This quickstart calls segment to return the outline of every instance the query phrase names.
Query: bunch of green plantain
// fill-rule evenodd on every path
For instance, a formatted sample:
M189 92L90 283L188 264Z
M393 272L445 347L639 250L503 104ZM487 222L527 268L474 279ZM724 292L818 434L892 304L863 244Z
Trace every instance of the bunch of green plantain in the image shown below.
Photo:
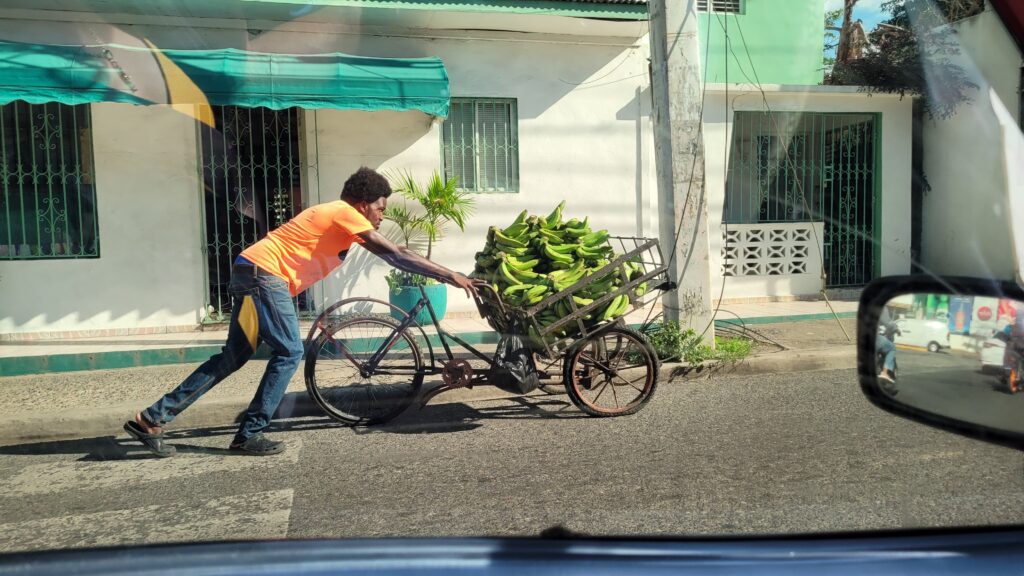
M553 294L564 291L608 264L615 256L606 230L591 231L588 218L563 220L564 200L547 217L531 216L525 210L506 228L493 227L489 229L484 249L476 254L476 266L471 277L491 283L506 305L525 308L538 304ZM590 304L643 272L640 262L627 262L624 273L618 269L573 292L571 296L577 308ZM583 319L587 324L615 319L628 311L630 304L627 295L619 295L603 306L589 312ZM567 294L542 310L537 317L538 323L544 328L573 313ZM578 330L576 322L569 322L559 330L558 337L565 337ZM634 294L641 296L648 290L645 283L634 288Z

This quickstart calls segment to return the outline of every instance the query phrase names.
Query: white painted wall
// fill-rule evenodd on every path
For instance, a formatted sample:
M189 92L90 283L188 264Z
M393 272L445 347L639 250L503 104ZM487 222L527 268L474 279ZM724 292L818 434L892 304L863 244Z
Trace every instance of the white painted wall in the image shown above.
M196 130L192 120L164 106L142 107L118 104L100 104L91 106L101 258L95 259L17 261L0 261L0 334L196 325L202 305L203 281L203 260L200 251L200 209L197 185Z
M886 95L868 96L850 88L819 87L765 86L765 97L771 110L775 112L851 112L880 114L882 189L881 275L904 274L910 272L910 214L912 105L910 100ZM765 107L761 92L747 86L729 86L728 100L723 86L714 86L708 96L705 112L706 175L709 204L713 291L715 299L723 291L720 275L723 231L722 218L725 195L725 173L728 162L727 145L732 142L733 114L737 111L763 111ZM765 279L759 295L753 287L743 284L731 296L746 298L815 294L820 290L807 281L796 284ZM727 278L725 298L730 296Z
M519 115L520 193L477 195L477 212L464 233L454 230L435 250L435 261L468 273L489 226L509 222L522 208L543 215L564 198L568 217L589 215L593 223L620 235L657 235L658 221L650 121L646 39L474 33L474 38L428 36L442 33L419 31L420 36L362 36L357 34L274 29L252 36L244 30L213 28L208 24L187 30L140 25L127 29L166 47L233 47L272 52L339 52L386 57L439 56L448 69L453 97L516 97ZM99 105L94 110L102 258L96 261L0 262L0 288L3 292L0 333L193 324L199 321L204 290L200 204L194 123L188 117L164 108ZM305 112L307 195L310 202L336 199L347 176L362 164L384 170L407 169L422 180L441 165L439 128L421 113L320 110ZM909 271L910 103L891 97L776 87L768 97L774 110L878 112L883 115L883 274ZM722 152L731 135L725 124L727 110L760 110L760 95L751 91L730 93L728 109L722 92L709 94L706 131L713 270L719 270L725 158ZM312 294L314 303L327 303L349 295L385 296L385 266L363 250L355 250L344 267ZM449 290L451 313L472 315L473 305L460 293ZM24 28L45 30L49 42L60 28L49 22L34 22Z
M567 201L566 216L589 216L593 224L621 235L656 235L656 200L648 109L646 83L645 49L638 46L589 46L561 43L527 42L475 42L440 40L430 43L430 54L442 57L450 76L452 97L500 97L517 99L519 144L520 192L473 195L478 205L463 234L451 226L448 237L435 247L433 260L466 273L472 271L474 254L482 248L488 226L509 224L520 210L546 215L561 199ZM319 198L324 201L336 199L346 178L362 164L386 171L409 170L422 181L442 165L440 127L418 112L373 112L322 110L306 113L307 125L313 125L318 153ZM385 294L387 266L365 251L354 250L346 263L313 297L322 304L349 295ZM449 312L456 314L475 314L475 307L462 292L449 288ZM401 42L410 43L408 50L423 50L410 40L392 40L388 50L402 54ZM361 48L369 52L378 50L370 41Z
M100 30L102 40L131 43L129 36L146 37L162 47L231 47L270 52L342 52L383 57L440 56L447 66L453 97L516 97L519 116L520 193L477 195L477 212L463 234L454 229L435 250L434 260L468 274L489 226L509 222L522 209L545 214L565 198L568 216L589 215L595 225L623 235L653 235L657 229L645 39L565 36L476 32L473 38L452 37L448 32L417 32L418 36L363 36L351 33L313 32L272 29L254 37L241 29L212 28L208 24L187 30L144 25ZM195 128L190 118L166 108L98 105L94 116L102 257L99 261L0 262L4 298L0 333L195 324L200 320L204 289L200 204ZM308 202L336 200L346 178L361 165L386 170L406 169L422 180L441 165L440 128L419 112L374 112L322 110L304 112ZM316 303L329 303L347 295L384 295L386 266L364 251L354 250L345 266L311 295ZM83 42L80 28L69 23L5 21L2 29L36 30L49 42ZM461 292L451 291L449 311L470 314L474 308ZM139 82L152 77L140 70Z
M1015 118L1019 113L1020 52L996 14L989 8L986 12L956 24L957 36L964 50L961 64L979 86L972 102L962 106L953 118L926 121L924 129L924 171L932 189L924 197L923 212L922 262L926 269L938 274L952 274L1013 279L1014 266L1007 210L1007 186L1001 163L1002 146L1000 132L987 94L990 86Z

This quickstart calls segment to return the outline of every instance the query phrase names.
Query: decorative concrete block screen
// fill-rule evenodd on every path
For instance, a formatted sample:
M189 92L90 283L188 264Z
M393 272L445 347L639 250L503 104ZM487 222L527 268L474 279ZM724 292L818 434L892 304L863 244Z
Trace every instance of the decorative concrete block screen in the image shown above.
M721 272L725 287L725 298L748 298L753 297L803 295L819 293L822 286L822 242L824 226L823 222L801 222L795 223L743 224L722 224Z

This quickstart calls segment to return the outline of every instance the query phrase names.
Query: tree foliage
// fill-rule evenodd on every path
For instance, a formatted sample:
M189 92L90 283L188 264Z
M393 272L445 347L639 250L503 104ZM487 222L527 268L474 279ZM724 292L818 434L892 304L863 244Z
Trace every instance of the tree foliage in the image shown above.
M925 110L930 116L946 118L953 115L960 105L971 101L978 87L960 64L961 48L954 29L948 26L949 22L975 15L984 10L984 0L886 0L881 7L890 16L868 35L872 46L861 58L847 62L837 62L826 78L826 84L853 85L863 86L870 92L893 93L903 96L923 96Z
M843 13L843 9L835 9L825 13L825 23L824 46L823 63L826 73L831 73L831 69L835 62L835 51L838 45L840 28L839 26Z

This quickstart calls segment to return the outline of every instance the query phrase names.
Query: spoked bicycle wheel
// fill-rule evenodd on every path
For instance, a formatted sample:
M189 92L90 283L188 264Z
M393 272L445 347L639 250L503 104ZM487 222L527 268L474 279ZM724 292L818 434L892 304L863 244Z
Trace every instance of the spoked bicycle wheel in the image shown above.
M566 390L573 403L587 414L594 416L616 416L632 414L641 409L651 398L657 385L658 365L655 353L650 344L639 334L631 329L616 327L604 331L582 342L567 353L564 365Z
M332 418L348 425L369 425L383 423L399 415L418 397L424 376L421 354L414 338L408 331L401 332L390 348L383 348L399 326L391 317L374 315L345 319L319 334L308 348L305 364L305 380L307 389L314 402ZM376 367L370 367L371 359L380 354Z

